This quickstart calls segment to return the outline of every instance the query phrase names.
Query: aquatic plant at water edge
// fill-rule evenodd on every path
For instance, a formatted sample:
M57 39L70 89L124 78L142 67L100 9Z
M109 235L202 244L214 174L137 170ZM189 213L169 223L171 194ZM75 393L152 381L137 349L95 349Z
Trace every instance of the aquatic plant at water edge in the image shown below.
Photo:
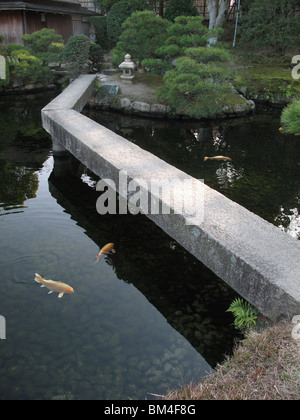
M235 298L229 307L226 312L232 312L235 318L234 320L234 324L237 328L241 329L245 329L250 327L256 325L256 321L258 316L257 310L249 303L240 298Z
M281 116L281 121L283 128L283 133L291 134L300 135L300 100L296 100L293 102L284 109Z

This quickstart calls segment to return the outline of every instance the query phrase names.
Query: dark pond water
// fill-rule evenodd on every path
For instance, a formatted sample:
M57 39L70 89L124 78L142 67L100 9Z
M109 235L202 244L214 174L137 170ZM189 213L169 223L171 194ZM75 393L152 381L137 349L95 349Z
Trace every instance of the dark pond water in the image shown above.
M143 399L151 393L160 393L189 381L198 381L230 352L237 333L232 326L232 317L225 311L236 294L145 217L141 215L98 215L95 208L98 194L95 190L96 177L73 158L53 159L51 139L41 127L40 110L51 98L45 94L37 96L0 97L0 314L6 318L6 339L0 340L0 399ZM171 157L184 152L185 160L192 160L193 153L186 150L200 145L195 135L182 136L181 145L177 125L173 135L163 124L161 141L163 153L167 155L167 145L172 134L176 140L169 151ZM47 291L33 281L36 272L48 278L69 283L75 290L75 294L58 299L56 294L47 295ZM130 138L135 130L147 146L157 129L149 120L139 120L135 129L130 119L120 130ZM95 257L100 247L111 241L115 243L117 253L94 264ZM113 123L114 116L108 118L108 124L119 126L119 120ZM191 132L184 123L180 129L182 134ZM160 144L155 134L155 144ZM140 129L144 123L144 134Z
M281 110L259 108L252 116L236 119L214 121L207 123L186 121L144 120L116 114L112 114L91 110L85 110L89 117L158 156L164 160L198 179L203 179L206 184L297 238L300 234L300 140L299 136L286 136L279 133ZM231 162L204 160L204 156L224 155L231 158Z

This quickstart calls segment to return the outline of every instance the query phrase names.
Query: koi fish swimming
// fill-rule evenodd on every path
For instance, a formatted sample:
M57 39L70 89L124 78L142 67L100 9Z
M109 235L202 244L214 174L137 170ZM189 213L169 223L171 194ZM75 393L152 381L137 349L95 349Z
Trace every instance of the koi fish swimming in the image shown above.
M224 156L215 156L211 157L204 157L204 161L209 160L216 160L231 161L231 158Z
M68 294L72 294L74 293L74 289L70 286L66 284L59 281L47 280L41 277L40 275L36 273L35 276L35 280L37 283L41 283L41 287L47 287L49 290L48 294L55 292L59 293L58 298L62 298L65 293Z
M111 252L114 253L116 252L114 248L114 243L108 243L100 250L96 257L96 259L95 263L98 263L102 255L107 255Z

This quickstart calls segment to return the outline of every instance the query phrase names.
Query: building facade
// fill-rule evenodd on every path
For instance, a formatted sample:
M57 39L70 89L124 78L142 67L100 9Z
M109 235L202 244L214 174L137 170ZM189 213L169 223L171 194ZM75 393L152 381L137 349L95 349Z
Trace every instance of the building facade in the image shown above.
M36 0L24 1L7 1L5 0L0 2L0 34L5 36L4 44L13 43L22 44L21 36L25 34L30 34L43 28L49 28L53 29L67 41L71 35L84 34L88 35L90 25L89 18L97 13L90 10L83 8L78 0L50 0L40 1Z

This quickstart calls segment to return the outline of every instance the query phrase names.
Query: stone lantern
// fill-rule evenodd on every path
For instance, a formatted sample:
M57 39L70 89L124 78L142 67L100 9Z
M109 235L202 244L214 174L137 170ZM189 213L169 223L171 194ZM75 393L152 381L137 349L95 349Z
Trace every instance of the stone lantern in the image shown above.
M123 73L120 77L124 80L131 80L134 78L134 74L133 76L132 72L135 68L135 63L131 61L131 56L130 54L126 54L125 57L125 61L122 62L119 66L120 69L122 69Z

